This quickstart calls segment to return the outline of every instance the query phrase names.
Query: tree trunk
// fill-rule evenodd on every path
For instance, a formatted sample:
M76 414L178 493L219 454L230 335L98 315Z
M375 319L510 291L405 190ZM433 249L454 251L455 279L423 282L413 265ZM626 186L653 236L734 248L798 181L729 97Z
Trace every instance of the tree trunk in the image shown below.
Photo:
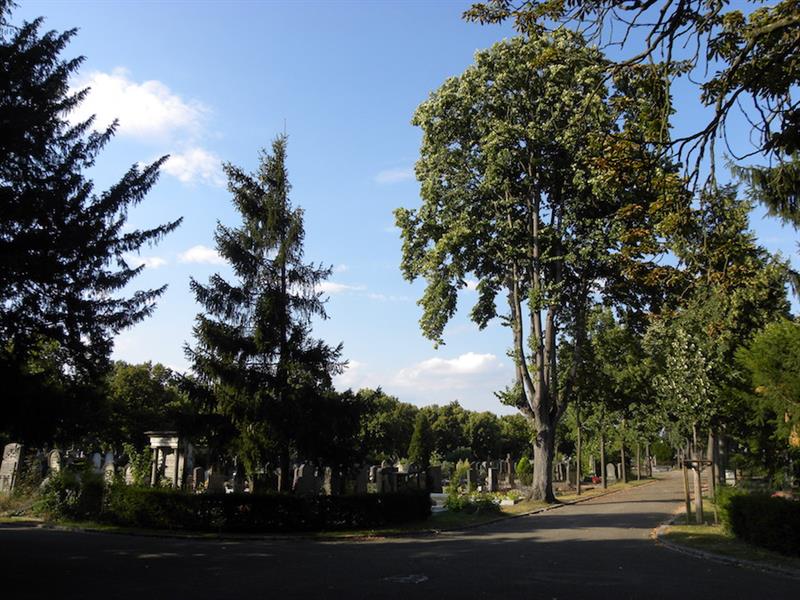
M687 525L691 523L691 503L688 480L687 466L685 460L686 456L686 452L683 452L680 460L683 474L684 494L685 498L686 520Z
M702 525L704 521L702 491L701 468L700 462L694 462L692 471L694 483L695 503L695 523Z
M604 489L608 488L607 487L607 473L605 457L605 441L603 432L601 432L600 437L600 452L601 474L602 484Z
M278 483L278 493L291 493L293 484L292 477L290 474L290 458L288 452L282 452L279 458L280 477Z
M648 478L652 478L652 460L650 452L650 444L648 441L645 446L646 457L647 469L647 474Z
M636 476L637 481L641 480L641 443L637 442L636 450L637 472L637 478Z
M581 471L582 473L581 464L581 425L579 408L576 404L576 421L577 425L576 454L576 494L581 495Z
M545 423L537 418L537 432L534 443L534 456L533 477L531 499L542 500L553 504L557 500L553 494L552 485L553 462L555 443L555 427L550 423Z
M621 469L621 478L623 483L627 483L627 473L625 457L624 437L624 433L620 438L620 447ZM623 433L625 422L623 418Z

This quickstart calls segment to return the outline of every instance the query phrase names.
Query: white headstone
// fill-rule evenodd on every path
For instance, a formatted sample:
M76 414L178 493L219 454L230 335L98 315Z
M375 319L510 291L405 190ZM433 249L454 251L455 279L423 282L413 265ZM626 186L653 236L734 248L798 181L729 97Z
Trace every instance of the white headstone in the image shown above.
M17 443L10 443L5 446L3 452L2 463L0 463L0 492L12 492L18 475L20 461L21 461L23 446Z

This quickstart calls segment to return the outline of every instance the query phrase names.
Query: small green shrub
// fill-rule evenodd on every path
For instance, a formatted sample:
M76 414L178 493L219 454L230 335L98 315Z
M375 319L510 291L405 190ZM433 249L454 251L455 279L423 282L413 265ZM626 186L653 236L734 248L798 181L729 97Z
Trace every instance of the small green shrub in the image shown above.
M91 519L96 518L101 514L103 498L103 482L102 477L88 470L77 473L63 469L60 473L51 476L44 485L34 506L34 512L50 519Z
M736 537L755 545L787 555L800 556L800 502L774 497L764 494L732 494L723 501L725 505L723 522Z
M522 484L527 486L531 485L533 477L533 466L527 456L522 456L516 465L515 468L516 475Z
M465 495L449 494L444 503L445 508L453 512L462 512L467 514L498 513L501 511L494 495L488 494L475 494Z

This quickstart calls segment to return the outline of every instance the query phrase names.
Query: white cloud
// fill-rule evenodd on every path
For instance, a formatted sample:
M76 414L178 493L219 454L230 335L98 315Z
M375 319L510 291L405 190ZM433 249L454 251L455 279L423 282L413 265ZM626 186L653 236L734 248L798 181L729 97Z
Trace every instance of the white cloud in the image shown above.
M147 268L155 269L166 265L168 263L164 258L156 256L143 257L136 255L130 254L125 256L125 260L133 266L136 267L143 265Z
M477 291L477 287L479 282L476 280L469 279L465 281L465 286L467 290L472 291Z
M336 273L341 273L349 271L349 266L345 264L339 264L332 269Z
M402 167L398 168L395 168L383 170L376 174L373 178L374 181L379 184L393 184L413 180L415 177L414 169L410 167Z
M330 281L324 281L317 286L317 290L321 292L334 295L347 292L362 291L366 288L364 286L343 284Z
M391 302L405 302L410 300L410 298L406 296L387 295L379 293L374 293L370 292L370 293L365 294L369 299L384 302L390 301Z
M366 374L365 371L366 363L354 360L349 360L348 364L343 373L334 378L334 382L337 388L342 389L350 388L365 387L363 381Z
M184 252L179 254L178 258L180 262L187 263L220 264L224 264L225 260L213 249L202 245L195 245Z
M451 359L434 357L398 371L392 382L399 387L413 388L419 391L430 390L455 389L471 388L483 380L490 379L494 380L506 376L504 364L493 354L483 354L468 352Z
M75 89L92 88L86 98L70 116L75 121L83 120L94 114L96 127L103 129L115 119L119 119L119 134L151 140L155 138L164 140L176 133L194 135L198 134L209 111L207 107L197 100L185 100L160 81L150 80L139 83L133 80L128 70L117 67L110 73L95 71L76 82Z
M226 185L221 169L221 159L214 154L200 147L193 147L181 153L173 153L163 166L165 172L175 177L184 183L192 183L201 182L205 184L220 187Z

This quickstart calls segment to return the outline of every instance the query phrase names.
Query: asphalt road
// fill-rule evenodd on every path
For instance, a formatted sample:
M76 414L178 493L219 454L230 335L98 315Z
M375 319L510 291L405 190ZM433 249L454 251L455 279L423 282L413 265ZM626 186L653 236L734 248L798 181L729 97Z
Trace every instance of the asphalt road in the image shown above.
M533 516L514 519L463 532L418 538L398 538L370 541L327 542L303 540L195 540L92 533L75 533L12 525L0 526L0 596L3 600L103 598L115 599L330 598L498 598L502 599L645 598L799 599L800 581L694 558L662 547L650 538L651 529L668 518L680 504L680 482L673 474L656 483Z

